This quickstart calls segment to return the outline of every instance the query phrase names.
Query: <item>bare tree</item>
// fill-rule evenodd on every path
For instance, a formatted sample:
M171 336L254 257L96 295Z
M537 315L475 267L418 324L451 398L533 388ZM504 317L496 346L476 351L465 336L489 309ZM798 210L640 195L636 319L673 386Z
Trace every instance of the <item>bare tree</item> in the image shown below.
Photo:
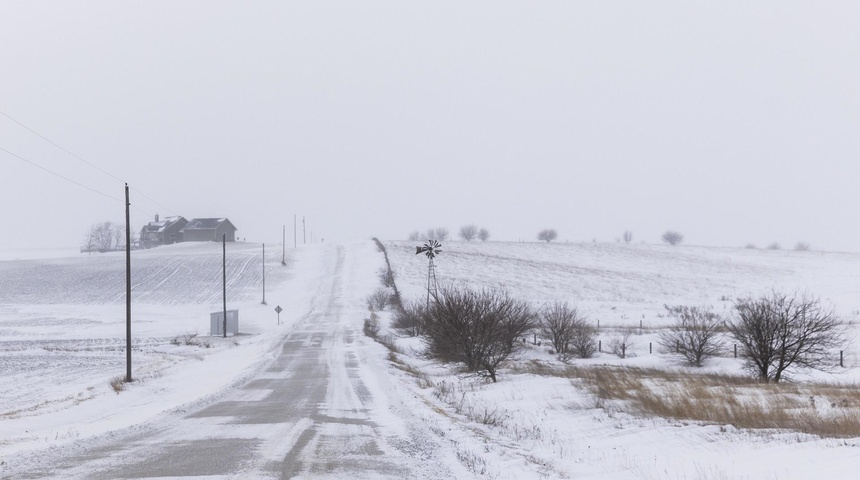
M661 237L662 241L668 244L673 246L681 243L684 237L681 233L674 231L669 230L665 232Z
M485 228L481 228L478 233L478 237L482 242L486 242L489 238L490 236L490 232Z
M767 247L768 250L780 250L781 248L780 244L778 242L774 242L770 244Z
M787 371L794 369L807 369L828 370L832 365L827 360L847 339L845 327L831 309L822 307L820 300L813 298L808 295L788 294L774 291L757 299L751 298L740 300L735 304L736 318L727 324L731 334L741 347L741 354L748 369L764 382L779 382Z
M98 247L102 250L111 250L113 246L114 236L114 223L107 221L99 224L96 230L96 238Z
M470 224L464 226L460 228L459 233L459 237L469 242L473 239L478 235L478 228L475 224Z
M556 239L558 235L556 229L544 229L539 232L537 236L538 240L544 241L548 243Z
M724 343L720 337L720 331L724 325L722 319L708 307L670 306L664 305L669 316L675 318L675 324L659 333L659 342L668 352L680 356L687 365L701 367L708 358L718 355L722 351Z
M88 250L97 249L100 251L110 251L121 246L125 236L125 226L116 224L110 221L107 221L91 225L85 236L84 245Z
M83 248L88 252L92 252L96 247L96 238L95 231L92 226L84 235L83 244Z
M632 240L633 238L633 234L630 230L626 230L623 232L622 239L625 244L629 244Z
M448 229L441 227L433 228L428 230L427 235L427 239L430 240L444 241L448 239L449 233Z
M113 241L115 248L119 248L125 245L125 225L118 225L114 224L112 228Z
M422 239L422 235L419 231L414 231L410 233L408 237L408 241L421 241Z
M441 360L463 363L466 369L479 375L488 377L495 383L500 364L519 351L521 344L517 340L535 327L535 314L527 303L513 298L505 291L491 290L475 291L450 287L441 288L437 302L431 305L424 316L423 333L427 356Z

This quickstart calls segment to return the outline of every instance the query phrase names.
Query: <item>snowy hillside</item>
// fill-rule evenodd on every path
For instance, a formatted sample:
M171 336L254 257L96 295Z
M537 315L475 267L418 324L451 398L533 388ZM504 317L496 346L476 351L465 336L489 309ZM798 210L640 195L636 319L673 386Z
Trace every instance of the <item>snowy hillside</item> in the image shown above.
M104 254L78 255L72 257L37 260L24 260L0 262L0 304L70 304L83 305L116 304L125 302L125 255L122 251ZM218 305L221 301L222 263L222 246L216 242L178 244L147 250L134 251L132 258L132 294L134 302L165 305L188 304ZM239 302L261 295L262 271L262 250L259 244L230 243L227 249L227 274L230 299ZM274 284L283 280L284 269L273 269L266 280ZM280 250L277 256L269 252L267 262L280 265Z
M657 326L665 322L656 315L663 314L663 304L709 305L722 310L727 309L735 299L762 294L772 288L807 291L833 304L841 315L850 319L860 319L860 254L755 250L750 249L603 243L557 243L446 242L436 262L436 272L439 283L462 283L477 287L503 287L537 305L556 300L568 301L584 307L591 317L605 325L638 326L641 318L645 326ZM416 256L414 242L390 242L388 248L393 266L402 279L400 287L409 296L421 296L426 282L427 262L424 256Z
M416 394L486 438L464 455L474 471L489 478L712 479L855 479L860 435L860 362L856 345L846 344L846 366L828 374L815 372L794 376L801 383L764 386L747 377L730 350L708 361L704 368L682 367L658 347L658 332L669 324L663 305L706 305L727 316L736 298L761 295L773 289L807 291L831 304L856 336L860 310L860 254L612 244L469 243L447 241L436 260L438 283L473 287L502 287L537 306L560 299L582 308L593 324L601 323L598 337L604 344L621 332L631 332L633 343L626 359L603 350L593 358L560 363L547 347L528 342L526 351L501 373L498 384L461 372L455 366L431 362L421 356L422 342L406 336L391 337L402 378L417 383ZM426 294L427 258L417 255L412 242L385 243L401 291L407 299L423 299ZM446 434L463 442L465 430L448 424ZM838 351L831 360L838 365Z

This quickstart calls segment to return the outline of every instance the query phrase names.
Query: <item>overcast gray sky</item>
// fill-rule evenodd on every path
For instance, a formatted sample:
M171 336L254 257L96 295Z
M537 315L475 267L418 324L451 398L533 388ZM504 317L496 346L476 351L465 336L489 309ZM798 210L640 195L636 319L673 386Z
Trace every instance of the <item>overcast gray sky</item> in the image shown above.
M773 1L667 2L548 1L544 2L243 2L44 2L3 0L0 11L0 111L112 175L104 175L0 115L0 148L114 198L87 191L0 150L0 202L5 230L0 247L78 246L89 224L106 220L123 222L122 179L132 186L132 226L138 230L151 214L229 217L248 241L279 242L282 225L304 215L315 237L333 241L360 237L405 238L410 231L443 225L453 232L468 222L488 228L495 240L534 240L538 229L555 227L561 241L613 241L629 228L637 241L657 242L667 228L683 232L687 244L733 246L804 241L819 249L860 251L860 161L860 2Z

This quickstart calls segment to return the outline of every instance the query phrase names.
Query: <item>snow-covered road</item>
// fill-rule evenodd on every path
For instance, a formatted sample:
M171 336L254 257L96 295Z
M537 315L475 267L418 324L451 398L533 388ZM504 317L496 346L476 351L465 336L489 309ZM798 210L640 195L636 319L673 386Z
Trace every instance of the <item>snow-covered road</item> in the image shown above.
M434 437L401 396L407 393L387 378L383 349L363 336L361 330L366 311L354 289L366 290L365 279L372 277L363 243L357 256L353 245L327 247L310 256L315 274L304 279L308 293L306 312L276 347L276 354L256 372L193 409L173 411L145 424L42 451L39 460L20 471L0 473L15 478L218 478L463 478L452 453Z

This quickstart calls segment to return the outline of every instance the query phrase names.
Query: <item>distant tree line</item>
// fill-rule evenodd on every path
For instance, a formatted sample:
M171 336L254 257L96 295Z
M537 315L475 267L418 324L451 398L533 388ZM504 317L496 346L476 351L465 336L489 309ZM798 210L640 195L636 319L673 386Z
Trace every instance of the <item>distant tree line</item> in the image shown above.
M422 241L435 240L441 242L448 240L450 236L449 230L444 227L429 228L425 233L418 231L414 231L408 235L408 240L416 242ZM469 224L461 227L458 232L458 236L463 240L470 242L476 238L486 242L490 237L490 232L485 228L480 228L473 224Z

